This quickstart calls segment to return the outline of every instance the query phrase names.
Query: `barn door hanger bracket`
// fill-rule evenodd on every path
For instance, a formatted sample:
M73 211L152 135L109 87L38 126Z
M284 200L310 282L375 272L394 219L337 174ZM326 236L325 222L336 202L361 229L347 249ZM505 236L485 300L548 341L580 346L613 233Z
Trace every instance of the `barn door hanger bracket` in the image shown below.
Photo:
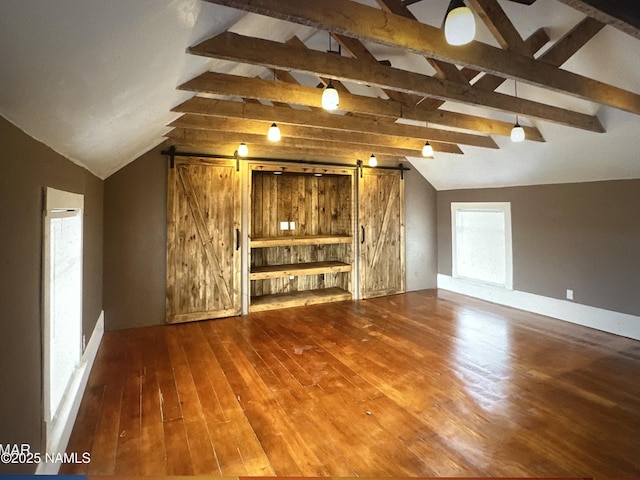
M176 150L175 146L171 146L168 151L170 166L170 167L172 170L175 166L175 158Z
M404 180L404 172L412 169L405 167L403 163L399 163L397 167L387 166L381 166L371 167L364 164L362 160L357 160L357 166L359 173L360 178L363 178L363 174L364 168L368 168L380 170L400 170L401 179Z

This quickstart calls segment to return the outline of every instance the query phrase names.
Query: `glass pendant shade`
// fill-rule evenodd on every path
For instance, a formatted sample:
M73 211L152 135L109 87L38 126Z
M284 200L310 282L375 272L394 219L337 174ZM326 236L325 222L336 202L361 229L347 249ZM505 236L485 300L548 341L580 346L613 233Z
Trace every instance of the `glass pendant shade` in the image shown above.
M524 128L520 126L518 122L517 121L511 132L511 136L510 137L512 142L521 142L525 140L525 133Z
M433 148L428 141L427 141L423 147L422 150L422 155L425 157L431 157L434 155L434 151Z
M274 142L280 141L281 137L281 133L279 128L276 123L272 123L272 124L268 131L268 140Z
M371 154L370 158L369 159L368 165L371 167L373 167L377 166L377 159L374 154Z
M339 105L339 95L337 91L330 82L324 90L322 96L322 106L325 110L332 111L337 109Z
M249 153L247 145L244 143L240 143L240 144L237 151L239 156L245 157Z
M473 12L469 8L465 6L462 0L453 0L450 4L446 15L444 28L446 41L451 45L457 46L466 44L470 42L475 38L476 26Z

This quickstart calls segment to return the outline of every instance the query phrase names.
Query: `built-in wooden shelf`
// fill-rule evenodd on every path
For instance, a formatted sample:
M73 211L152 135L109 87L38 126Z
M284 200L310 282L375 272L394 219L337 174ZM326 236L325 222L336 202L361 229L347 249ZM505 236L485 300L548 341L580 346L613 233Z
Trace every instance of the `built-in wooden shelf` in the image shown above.
M250 244L251 248L262 248L286 246L315 245L340 244L347 243L351 243L354 238L350 235L306 235L302 236L288 236L272 237L252 238Z
M337 287L330 288L300 291L295 292L255 296L251 298L250 311L253 312L275 309L309 305L346 300L351 300L352 294L349 292Z
M287 277L289 276L314 275L328 273L350 272L353 269L351 265L343 262L335 261L325 261L321 262L317 262L293 264L263 266L257 267L253 267L249 275L250 280L258 280Z
M251 165L250 215L248 273L249 311L256 311L276 309L351 299L355 243L354 219L355 215L355 171L323 166L322 176L314 176L310 170L290 170L288 165L275 175L273 166L266 165L262 168ZM284 224L290 228L276 229ZM278 293L286 290L293 290L287 293Z

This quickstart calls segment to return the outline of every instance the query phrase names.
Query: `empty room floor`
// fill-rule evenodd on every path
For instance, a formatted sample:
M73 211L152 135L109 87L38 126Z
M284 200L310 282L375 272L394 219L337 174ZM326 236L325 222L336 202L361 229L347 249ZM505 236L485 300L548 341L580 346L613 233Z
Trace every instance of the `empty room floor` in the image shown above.
M109 332L105 335L84 396L67 451L91 453L91 463L63 466L61 473L139 475L316 476L334 477L537 476L627 477L640 475L640 342L443 291L429 290L373 299L254 313L243 317Z

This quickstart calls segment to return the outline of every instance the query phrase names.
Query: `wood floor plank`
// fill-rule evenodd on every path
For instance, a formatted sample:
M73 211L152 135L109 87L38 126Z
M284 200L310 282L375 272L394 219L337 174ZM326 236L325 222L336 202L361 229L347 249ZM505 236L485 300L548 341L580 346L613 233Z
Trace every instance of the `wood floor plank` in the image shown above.
M162 419L162 398L157 374L158 368L157 360L163 352L160 346L164 339L161 329L154 329L142 342L141 402L140 435L140 475L166 475L166 453L164 431Z
M316 454L319 461L326 468L326 475L334 477L345 477L354 476L355 472L337 449L327 430L323 428L325 418L320 417L321 421L316 421L317 415L311 415L316 406L316 400L313 394L315 384L304 387L288 369L285 364L291 365L290 358L281 346L263 330L265 334L264 341L253 343L256 352L268 367L273 374L269 377L274 381L267 385L273 393L278 403L291 418L303 440ZM259 325L254 323L251 329L260 329ZM280 362L284 355L285 362Z
M170 475L210 474L231 476L356 477L402 476L407 477L638 477L640 468L640 342L447 292L431 290L371 299L252 313L246 316L195 323L105 333L69 445L70 451L91 451L91 464L68 466L61 472L81 474Z
M184 350L194 382L203 418L217 462L219 474L223 474L227 471L243 472L248 475L250 471L244 466L244 462L235 440L238 436L234 430L238 427L230 418L237 418L238 409L235 399L226 401L227 409L232 409L236 411L235 415L231 412L225 414L225 410L220 401L219 389L224 391L220 394L234 395L226 388L226 378L223 382L222 388L214 388L209 375L211 365L217 365L217 361L198 323L186 326L183 333L184 345Z
M157 362L157 373L159 392L161 400L161 417L164 436L166 471L167 475L194 475L193 461L189 447L187 433L178 392L169 345L170 340L176 335L176 326L169 326L166 330L159 347Z
M127 342L123 341L124 335L119 332L105 342L102 358L104 369L99 371L94 385L102 385L104 389L100 414L92 443L91 454L91 462L87 465L89 474L106 474L111 475L115 472L118 440L120 435L120 416L124 384L127 378Z
M141 410L141 370L140 347L137 341L133 348L128 351L126 356L130 374L126 376L123 383L122 400L120 408L119 431L116 453L114 475L133 471L139 471L141 467L140 463L141 453L141 432L140 428Z
M78 412L78 417L82 418L83 422L75 426L74 435L71 437L67 446L67 451L72 452L76 452L82 454L86 452L91 453L103 403L104 392L105 388L104 385L97 385L91 386L87 385L83 399ZM75 475L85 467L76 463L67 463L61 465L59 473L63 475Z
M292 424L289 416L285 413L275 397L258 373L249 357L253 357L254 361L258 361L255 357L255 351L251 348L242 349L240 345L235 342L228 342L222 351L216 353L222 368L232 373L228 378L241 400L241 404L249 419L255 433L272 463L280 465L280 469L274 468L276 475L283 476L304 476L304 470L311 471L313 476L323 476L327 475L317 458L304 442ZM234 332L229 332L232 337Z
M202 322L200 326L209 347L207 370L208 376L217 396L219 402L224 411L225 421L212 430L214 443L223 475L240 475L243 471L247 475L269 476L275 473L240 404L239 396L233 389L227 378L227 374L221 367L215 354L224 348L222 338L214 328L212 322Z
M186 433L186 437L194 475L215 474L220 474L220 471L203 413L203 408L194 383L194 379L184 351L186 346L183 342L188 333L195 326L188 324L174 326L172 330L172 335L168 335L167 342L175 379L176 386Z

